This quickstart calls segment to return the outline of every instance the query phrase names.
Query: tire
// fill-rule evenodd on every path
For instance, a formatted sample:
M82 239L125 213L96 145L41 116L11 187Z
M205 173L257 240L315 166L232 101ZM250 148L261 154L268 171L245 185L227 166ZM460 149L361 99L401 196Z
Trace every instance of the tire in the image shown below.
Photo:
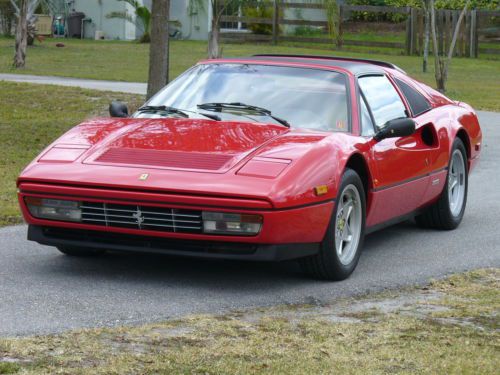
M106 250L100 249L82 248L78 247L61 247L61 246L56 248L62 253L69 256L80 257L87 257L98 256L103 254L107 251Z
M468 189L468 176L467 155L465 147L462 141L457 138L453 144L448 169L446 184L437 202L428 208L422 214L415 217L417 225L424 228L430 228L448 230L452 230L458 227L462 220L466 206Z
M299 261L302 268L305 272L316 279L337 281L346 279L355 269L360 256L364 238L365 227L366 201L363 184L358 174L353 169L346 169L341 182L334 209L324 238L321 243L319 253L313 256L301 259ZM342 241L342 233L348 237L350 232L351 241ZM346 219L346 207L353 207L348 212ZM351 199L352 205L348 204Z

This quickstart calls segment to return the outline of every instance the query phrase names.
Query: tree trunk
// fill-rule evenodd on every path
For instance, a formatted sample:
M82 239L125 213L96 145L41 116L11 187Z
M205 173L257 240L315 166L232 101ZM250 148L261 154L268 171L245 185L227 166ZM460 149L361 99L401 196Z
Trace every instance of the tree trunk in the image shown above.
M219 43L219 38L220 34L218 17L214 14L211 24L211 30L209 34L208 53L208 59L215 59L221 57L221 51Z
M16 68L23 68L25 65L26 54L28 34L28 24L27 20L28 6L28 0L20 0L19 7L19 16L17 20L16 30L15 53L13 65Z
M434 0L429 0L429 6L431 13L431 28L434 48L435 60L435 76L437 88L440 92L444 93L448 75L449 68L458 36L460 27L471 0L467 0L463 9L458 19L449 48L447 55L446 56L444 50L440 55L437 43L436 21L435 16ZM444 33L444 30L440 31Z
M423 0L424 18L425 22L424 27L424 36L423 59L423 72L426 73L427 71L429 50L430 34L430 13L428 4L425 2L428 0Z
M434 0L429 0L429 6L431 18L431 29L434 54L435 70L435 77L437 88L440 92L445 92L445 81L443 80L442 69L442 59L439 50L437 39L436 20L435 11Z
M151 41L150 46L149 76L147 94L147 100L155 94L168 83L169 53L169 34L168 27L170 0L153 0L152 7Z

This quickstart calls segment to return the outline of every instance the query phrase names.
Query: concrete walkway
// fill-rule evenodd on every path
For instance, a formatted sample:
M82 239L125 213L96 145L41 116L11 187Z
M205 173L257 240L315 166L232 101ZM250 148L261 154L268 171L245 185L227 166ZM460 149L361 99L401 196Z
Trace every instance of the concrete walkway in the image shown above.
M0 81L8 81L41 84L59 85L62 86L78 87L88 89L107 91L119 92L145 95L147 90L147 83L124 82L114 81L93 80L51 76L43 76L19 74L8 74L0 73Z

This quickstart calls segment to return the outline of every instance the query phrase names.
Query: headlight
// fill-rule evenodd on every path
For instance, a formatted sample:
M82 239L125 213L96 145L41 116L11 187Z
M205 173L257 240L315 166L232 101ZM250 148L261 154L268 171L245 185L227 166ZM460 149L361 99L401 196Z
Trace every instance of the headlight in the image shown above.
M25 202L32 216L39 218L64 221L72 221L77 222L81 221L81 211L79 202L74 201L50 199L31 197L26 197Z
M211 234L245 235L255 235L259 233L261 229L263 219L261 215L227 213L215 212L202 212L203 224L203 229L204 233Z

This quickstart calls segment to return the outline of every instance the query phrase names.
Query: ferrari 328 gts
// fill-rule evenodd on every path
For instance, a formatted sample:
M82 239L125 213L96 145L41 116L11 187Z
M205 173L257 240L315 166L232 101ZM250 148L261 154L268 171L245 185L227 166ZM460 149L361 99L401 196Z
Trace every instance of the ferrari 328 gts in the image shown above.
M352 273L358 263L365 234L413 217L418 226L454 230L461 222L466 205L469 173L477 163L481 148L482 135L476 114L468 104L451 100L433 89L411 78L396 66L386 62L325 56L259 55L253 57L202 61L177 78L131 115L123 103L115 102L110 105L111 117L94 119L74 127L48 147L23 171L18 180L19 202L25 219L29 225L28 239L46 245L54 246L67 255L96 255L107 251L143 251L186 256L234 259L269 260L298 259L304 270L317 279L342 280Z

